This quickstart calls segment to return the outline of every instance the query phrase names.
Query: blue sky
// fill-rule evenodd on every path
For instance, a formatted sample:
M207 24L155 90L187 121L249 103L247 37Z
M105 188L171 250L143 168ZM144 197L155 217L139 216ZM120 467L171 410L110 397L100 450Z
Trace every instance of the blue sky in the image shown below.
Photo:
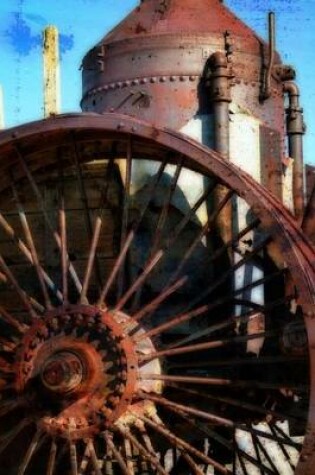
M61 35L61 56L62 112L78 111L81 92L81 75L79 71L81 60L87 50L92 46L113 26L138 4L137 0L0 0L0 56L1 60L0 79L4 94L5 122L7 127L39 118L43 115L41 36L43 28L50 23L57 26ZM315 34L315 0L226 0L225 2L236 14L257 31L261 36L266 38L266 16L269 9L277 13L277 48L284 62L292 64L297 68L299 85L302 93L302 98L308 130L305 140L305 161L315 164L315 117L312 112L315 108L315 94L312 76L315 72L315 56L314 52Z

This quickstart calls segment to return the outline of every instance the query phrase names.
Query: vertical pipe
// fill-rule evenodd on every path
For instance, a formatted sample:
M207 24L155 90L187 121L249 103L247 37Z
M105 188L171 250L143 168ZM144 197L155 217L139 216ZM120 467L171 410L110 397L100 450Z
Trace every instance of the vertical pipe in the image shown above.
M227 160L229 160L230 150L230 137L229 114L229 105L231 101L231 92L230 87L231 75L228 61L226 55L222 52L214 52L210 58L209 63L211 72L210 83L210 90L214 119L214 149L222 155ZM232 238L232 204L228 203L219 215L217 219L217 226L221 237L224 242L229 242ZM224 199L229 190L220 185L217 189L215 198L216 202L216 207Z
M59 36L58 29L54 26L49 26L45 28L43 36L43 54L44 76L44 117L46 118L54 114L58 114L60 111L60 87L59 64Z
M269 60L265 75L263 87L262 95L261 99L265 100L269 98L271 94L271 78L275 55L275 16L274 12L269 12L268 18L269 40Z
M299 99L300 95L298 86L292 81L284 82L283 91L288 94L289 101L289 105L286 111L286 121L288 141L289 155L294 161L293 164L293 196L295 215L300 222L303 218L304 210L304 175L303 152L303 135L305 132L305 127L303 119L303 109L301 108Z
M227 159L229 159L229 104L231 101L230 85L231 75L229 69L229 65L225 54L221 52L216 52L210 58L211 80L211 100L213 105L214 121L214 148Z

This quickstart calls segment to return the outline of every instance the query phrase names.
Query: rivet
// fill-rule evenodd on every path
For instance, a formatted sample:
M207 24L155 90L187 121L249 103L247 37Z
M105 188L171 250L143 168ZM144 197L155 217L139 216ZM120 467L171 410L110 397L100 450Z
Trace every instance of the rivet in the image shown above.
M118 88L120 88L124 85L123 84L122 82L118 82L117 85Z
M175 76L171 76L170 79L170 81L174 82L175 80L176 82L176 77Z
M109 85L109 88L113 90L114 88L115 90L116 85L113 83Z
M166 77L164 76L162 77L160 77L160 82L166 82Z
M146 84L147 83L147 79L146 78L142 78L140 81L141 84Z
M123 84L123 86L128 87L132 84L131 83L130 81L125 81Z
M139 85L139 80L138 79L134 79L132 82L132 85Z
M186 80L185 76L180 76L180 81L184 82Z
M196 80L196 76L189 76L189 80L191 81L195 81Z
M156 83L157 79L156 77L152 77L150 80L151 83Z

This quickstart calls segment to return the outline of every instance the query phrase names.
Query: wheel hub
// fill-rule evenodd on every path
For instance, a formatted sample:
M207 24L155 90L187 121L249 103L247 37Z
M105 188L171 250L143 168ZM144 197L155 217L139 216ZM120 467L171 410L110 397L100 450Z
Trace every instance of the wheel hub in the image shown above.
M71 428L72 436L79 437L87 436L113 424L128 408L136 387L138 368L137 359L131 339L124 334L122 324L117 321L112 313L90 306L79 305L60 309L49 313L34 323L24 338L18 359L16 385L19 393L26 393L33 403L34 413L38 407L42 408L42 421L46 430L66 436Z
M84 364L78 356L70 352L61 352L51 356L43 366L41 377L42 382L47 389L60 393L66 393L75 390L82 383L84 376Z

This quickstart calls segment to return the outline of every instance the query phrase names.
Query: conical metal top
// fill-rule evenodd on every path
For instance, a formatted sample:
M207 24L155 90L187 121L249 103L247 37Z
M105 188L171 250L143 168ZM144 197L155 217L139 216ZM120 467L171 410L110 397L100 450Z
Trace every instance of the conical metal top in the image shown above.
M102 43L108 44L117 41L129 38L155 35L176 34L187 34L200 35L228 31L234 35L248 38L257 37L253 31L240 20L223 4L221 0L143 0L138 7L133 10L126 18L103 38Z

